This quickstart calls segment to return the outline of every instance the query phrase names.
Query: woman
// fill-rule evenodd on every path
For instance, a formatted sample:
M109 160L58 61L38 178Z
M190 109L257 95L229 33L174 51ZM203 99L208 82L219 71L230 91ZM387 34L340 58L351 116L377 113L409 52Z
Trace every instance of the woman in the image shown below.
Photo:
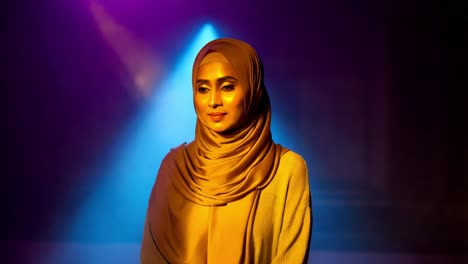
M141 263L302 263L307 261L312 221L311 217L310 198L306 163L301 156L273 142L270 131L271 112L269 99L263 80L263 66L255 50L245 42L225 38L212 41L203 47L195 59L192 78L194 102L197 119L194 141L171 150L163 160L150 197L141 250Z

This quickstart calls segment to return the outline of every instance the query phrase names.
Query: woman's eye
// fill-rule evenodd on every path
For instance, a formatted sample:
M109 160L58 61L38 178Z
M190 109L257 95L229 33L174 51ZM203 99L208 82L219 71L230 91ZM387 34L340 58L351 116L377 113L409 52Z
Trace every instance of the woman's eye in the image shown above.
M204 87L198 87L198 92L204 94L208 92L210 90L208 88Z
M234 87L236 86L232 85L224 85L223 87L222 85L222 90L225 91L230 91L234 90Z

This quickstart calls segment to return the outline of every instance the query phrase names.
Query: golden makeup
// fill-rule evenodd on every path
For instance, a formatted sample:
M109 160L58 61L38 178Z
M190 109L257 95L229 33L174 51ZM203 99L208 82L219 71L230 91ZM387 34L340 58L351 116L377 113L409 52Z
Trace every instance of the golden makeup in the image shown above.
M237 75L232 67L229 63L222 61L209 61L200 65L197 76L194 94L194 103L198 118L203 125L214 131L219 133L226 132L239 127L244 117L244 90L238 80Z

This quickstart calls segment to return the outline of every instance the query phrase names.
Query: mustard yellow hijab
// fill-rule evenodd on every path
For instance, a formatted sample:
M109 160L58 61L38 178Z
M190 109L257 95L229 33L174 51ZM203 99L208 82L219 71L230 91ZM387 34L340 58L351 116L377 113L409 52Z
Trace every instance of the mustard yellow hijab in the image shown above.
M194 62L192 75L193 92L196 92L196 80L200 64L207 54L214 52L220 52L235 69L239 81L245 89L245 112L247 117L237 130L221 133L214 132L205 126L197 118L195 138L193 142L173 150L169 153L173 158L167 169L158 173L158 181L162 173L169 173L170 183L164 188L154 189L149 204L149 222L157 248L169 263L184 263L190 260L195 250L201 250L200 254L207 254L207 259L223 262L223 257L230 256L240 262L249 263L248 254L250 247L250 240L259 190L267 186L275 174L282 154L288 151L272 141L270 130L271 114L269 98L264 84L263 67L261 60L253 48L246 43L235 39L222 38L210 42L201 49ZM223 216L211 220L217 228L206 226L193 227L189 215L208 207L213 210L231 203L236 204L236 216L238 217L233 228L240 231L225 238L233 246L228 248L231 252L206 252L206 246L213 242L208 231L201 231L197 229L223 233ZM192 240L193 233L201 234L207 238Z

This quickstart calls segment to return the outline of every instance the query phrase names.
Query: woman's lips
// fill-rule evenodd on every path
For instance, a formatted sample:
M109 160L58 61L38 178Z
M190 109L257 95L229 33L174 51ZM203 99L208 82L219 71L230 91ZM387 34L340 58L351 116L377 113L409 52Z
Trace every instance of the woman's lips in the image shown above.
M212 121L217 122L217 121L221 121L223 119L226 114L227 113L210 113L208 114Z

